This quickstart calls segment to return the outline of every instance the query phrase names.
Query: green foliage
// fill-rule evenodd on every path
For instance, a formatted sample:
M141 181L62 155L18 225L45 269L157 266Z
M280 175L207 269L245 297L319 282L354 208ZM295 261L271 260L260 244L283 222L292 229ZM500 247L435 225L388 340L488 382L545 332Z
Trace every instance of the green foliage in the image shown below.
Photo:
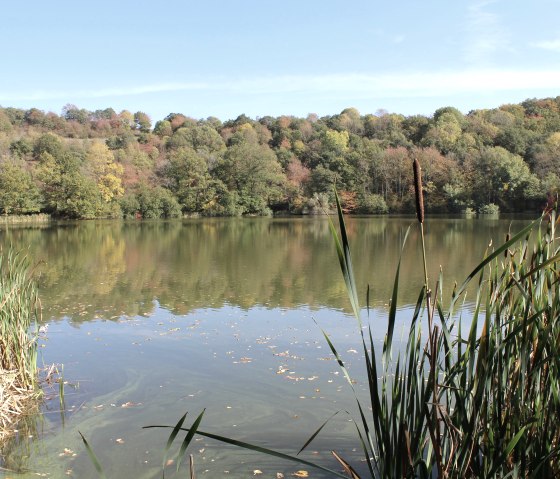
M501 147L484 148L470 159L470 166L475 185L472 194L476 202L483 204L493 202L509 210L515 210L516 205L534 197L539 191L539 182L535 175L531 173L528 166L520 156L513 154Z
M134 119L135 127L140 131L145 133L150 131L151 127L151 119L146 113L139 111L134 114Z
M170 191L162 187L150 188L143 186L136 195L136 199L138 203L138 212L142 219L177 218L181 216L181 207Z
M41 202L39 190L33 181L31 175L19 165L12 163L5 163L0 166L0 212L9 215L13 214L18 215L40 212Z
M19 158L23 158L30 154L33 150L33 145L30 139L24 137L18 140L14 141L10 144L10 151L14 157Z
M223 158L216 167L215 174L227 187L229 191L235 191L238 195L238 205L243 213L252 214L268 214L270 204L282 198L282 186L285 179L275 154L268 146L260 145L242 135L237 142L226 151Z
M171 136L173 132L172 127L170 122L166 120L161 120L163 121L158 121L155 125L153 132L160 137Z
M50 133L45 133L36 140L33 150L33 154L36 159L39 159L42 154L47 153L52 156L56 158L62 155L63 151L63 146L61 138L57 135Z
M57 159L48 153L42 153L41 158L41 166L39 172L39 177L43 184L43 189L44 200L47 211L55 216L79 219L88 219L103 215L104 208L102 195L94 181L80 173L78 159L68 152Z
M214 181L209 173L207 164L205 158L190 148L182 148L170 154L169 162L164 171L165 176L169 179L170 190L174 193L184 212L189 213L201 212L206 210L215 197Z
M499 206L493 203L488 203L490 204L485 204L480 206L479 211L478 209L479 214L488 215L495 215L493 216L499 215L500 210Z
M136 195L134 194L128 194L119 199L119 205L124 219L135 219L140 213L140 204Z
M381 195L373 194L364 194L358 197L358 203L357 212L363 214L384 214L388 213L388 207L385 201Z

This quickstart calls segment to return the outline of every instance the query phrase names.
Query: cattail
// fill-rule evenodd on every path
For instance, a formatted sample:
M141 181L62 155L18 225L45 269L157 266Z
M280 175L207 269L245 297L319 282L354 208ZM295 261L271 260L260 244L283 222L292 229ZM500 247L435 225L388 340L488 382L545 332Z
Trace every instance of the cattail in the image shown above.
M416 205L416 212L418 220L422 225L424 221L424 207L422 186L421 173L421 168L419 163L416 157L413 162L414 182L415 195Z

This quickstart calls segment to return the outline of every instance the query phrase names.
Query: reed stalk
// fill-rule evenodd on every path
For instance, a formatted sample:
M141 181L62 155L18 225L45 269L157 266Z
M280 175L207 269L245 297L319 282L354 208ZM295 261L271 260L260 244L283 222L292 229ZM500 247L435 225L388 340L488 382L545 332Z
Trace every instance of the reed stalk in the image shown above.
M18 417L25 413L25 405L37 392L37 322L39 313L37 291L29 272L29 264L27 258L19 252L10 251L6 252L0 251L0 439L9 436Z

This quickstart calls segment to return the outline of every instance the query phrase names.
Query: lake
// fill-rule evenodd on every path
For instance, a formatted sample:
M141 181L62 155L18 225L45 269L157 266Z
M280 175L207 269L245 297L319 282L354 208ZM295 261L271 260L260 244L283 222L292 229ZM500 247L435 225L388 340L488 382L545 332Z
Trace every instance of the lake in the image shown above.
M19 435L2 450L0 477L17 478L46 477L97 478L78 432L84 433L110 478L160 478L164 446L170 431L141 428L153 424L173 425L188 410L187 426L206 408L200 429L295 454L308 438L333 412L346 410L357 419L354 398L321 332L327 332L349 366L359 396L365 393L358 327L352 318L327 218L245 218L241 219L199 219L163 222L105 222L55 223L31 227L3 226L0 230L0 245L25 250L35 266L42 304L42 323L49 326L41 338L39 360L45 366L56 364L65 383L62 402L57 384L45 385L46 397L40 414L21 426ZM380 352L396 267L407 228L412 226L403 254L396 337L403 337L424 279L418 226L413 217L347 218L347 228L363 307L368 283L371 293L369 316L364 308ZM452 292L454 281L461 283L483 256L490 243L502 243L508 231L518 232L529 220L436 218L426 220L426 248L432 289L442 267L444 305ZM306 469L311 478L329 477L309 468L199 438L190 445L198 477L252 477L260 469L263 479ZM330 422L301 457L338 469L329 452L334 449L351 462L356 469L363 470L359 444L350 415L341 412ZM185 465L177 475L174 464L166 468L166 477L188 477ZM464 306L468 317L470 302Z

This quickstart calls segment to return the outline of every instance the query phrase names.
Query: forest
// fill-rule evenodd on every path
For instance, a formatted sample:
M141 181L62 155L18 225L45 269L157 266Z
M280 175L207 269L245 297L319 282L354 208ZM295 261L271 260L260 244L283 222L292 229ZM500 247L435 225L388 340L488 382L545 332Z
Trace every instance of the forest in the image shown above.
M224 122L216 118L196 119L174 112L153 124L147 113L107 109L91 111L67 104L59 115L34 108L28 110L0 106L0 213L7 215L29 215L42 212L56 218L84 219L101 218L171 218L185 216L224 216L320 213L333 204L334 186L339 192L345 212L352 214L405 213L415 211L411 165L414 157L421 163L426 207L432 213L484 213L529 211L537 212L554 199L560 189L560 96L464 113L453 107L441 107L431 116L406 116L381 110L365 116L352 107L334 115L321 117L310 113L305 119L291 116L251 118L244 115Z

